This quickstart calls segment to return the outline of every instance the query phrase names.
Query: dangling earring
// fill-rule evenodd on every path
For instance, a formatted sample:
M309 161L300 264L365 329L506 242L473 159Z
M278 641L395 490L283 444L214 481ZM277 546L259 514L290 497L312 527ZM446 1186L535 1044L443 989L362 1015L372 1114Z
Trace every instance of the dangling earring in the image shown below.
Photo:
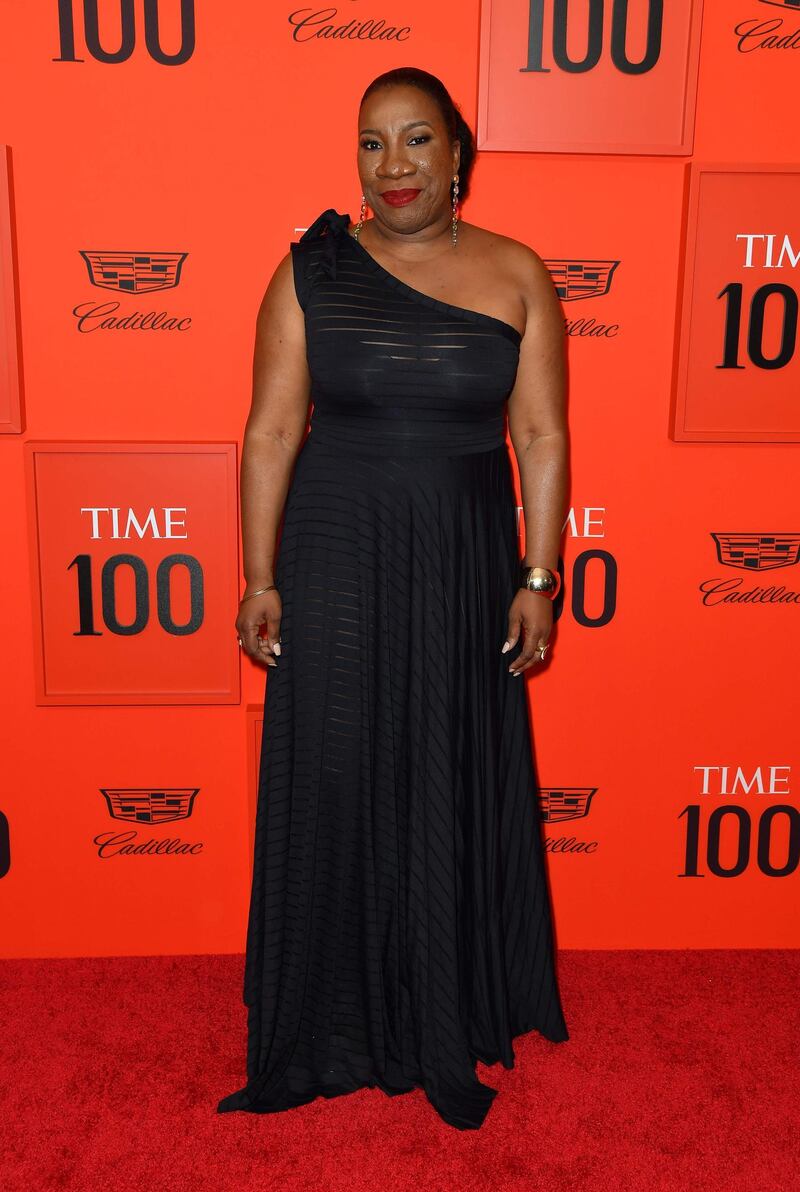
M359 235L365 221L366 209L367 205L365 196L362 192L361 201L360 217L354 232L354 237L358 242Z
M458 186L459 177L456 172L453 177L452 216L452 245L455 249L457 243L458 225L458 202L459 184Z

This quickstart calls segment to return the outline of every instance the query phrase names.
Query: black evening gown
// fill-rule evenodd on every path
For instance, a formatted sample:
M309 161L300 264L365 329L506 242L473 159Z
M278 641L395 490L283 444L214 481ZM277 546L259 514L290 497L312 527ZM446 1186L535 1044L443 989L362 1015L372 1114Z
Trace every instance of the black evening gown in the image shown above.
M522 643L501 654L519 565L516 506L504 426L505 403L515 380L521 336L503 320L425 296L386 270L348 233L349 217L328 208L291 248L298 299L304 310L313 405L311 428L295 461L276 558L274 577L282 598L281 657L267 675L244 988L248 1017L247 1084L218 1103L218 1111L275 1112L371 1086L393 1096L420 1086L441 1119L460 1130L480 1127L498 1091L477 1079L475 1061L514 1067L513 1037L535 1029L553 1043L569 1039L555 974L551 908L544 864L525 684L506 670Z

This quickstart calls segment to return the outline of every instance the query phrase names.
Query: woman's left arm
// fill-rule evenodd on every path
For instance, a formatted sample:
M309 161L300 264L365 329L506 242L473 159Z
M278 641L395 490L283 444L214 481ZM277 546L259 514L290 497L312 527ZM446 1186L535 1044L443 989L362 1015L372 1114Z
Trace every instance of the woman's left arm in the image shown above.
M527 316L515 384L507 403L509 431L518 465L525 527L524 564L556 570L568 491L568 430L566 412L566 340L563 311L550 274L540 257L525 245L518 245L519 275ZM524 630L523 648L508 670L517 675L537 661L536 646L545 646L552 630L553 616L552 602L547 596L519 588L509 610L508 640L503 652L511 648Z

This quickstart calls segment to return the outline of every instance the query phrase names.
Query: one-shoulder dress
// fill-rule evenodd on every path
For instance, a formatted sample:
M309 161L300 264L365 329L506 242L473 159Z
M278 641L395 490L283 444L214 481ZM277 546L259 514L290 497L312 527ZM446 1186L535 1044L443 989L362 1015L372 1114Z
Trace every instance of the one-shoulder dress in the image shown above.
M505 432L506 403L517 373L521 335L506 321L424 295L389 272L349 233L350 217L328 208L291 247L296 294L304 312L313 408L310 429L295 459L273 572L282 601L281 656L267 672L244 983L248 1030L246 1086L220 1100L218 1110L270 1113L372 1087L392 1096L420 1088L443 1120L460 1130L480 1127L498 1091L477 1077L476 1062L514 1067L513 1039L533 1029L554 1043L569 1039L555 973L554 941L524 679L507 672L523 643L502 654L509 608L518 586L517 510Z

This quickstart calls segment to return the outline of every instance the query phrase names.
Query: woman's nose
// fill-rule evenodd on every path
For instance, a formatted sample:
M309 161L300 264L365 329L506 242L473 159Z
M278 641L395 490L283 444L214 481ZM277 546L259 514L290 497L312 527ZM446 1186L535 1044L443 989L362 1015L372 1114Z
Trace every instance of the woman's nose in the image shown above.
M408 165L408 158L403 148L392 150L387 150L381 165L383 172L393 176L402 174L407 171Z

